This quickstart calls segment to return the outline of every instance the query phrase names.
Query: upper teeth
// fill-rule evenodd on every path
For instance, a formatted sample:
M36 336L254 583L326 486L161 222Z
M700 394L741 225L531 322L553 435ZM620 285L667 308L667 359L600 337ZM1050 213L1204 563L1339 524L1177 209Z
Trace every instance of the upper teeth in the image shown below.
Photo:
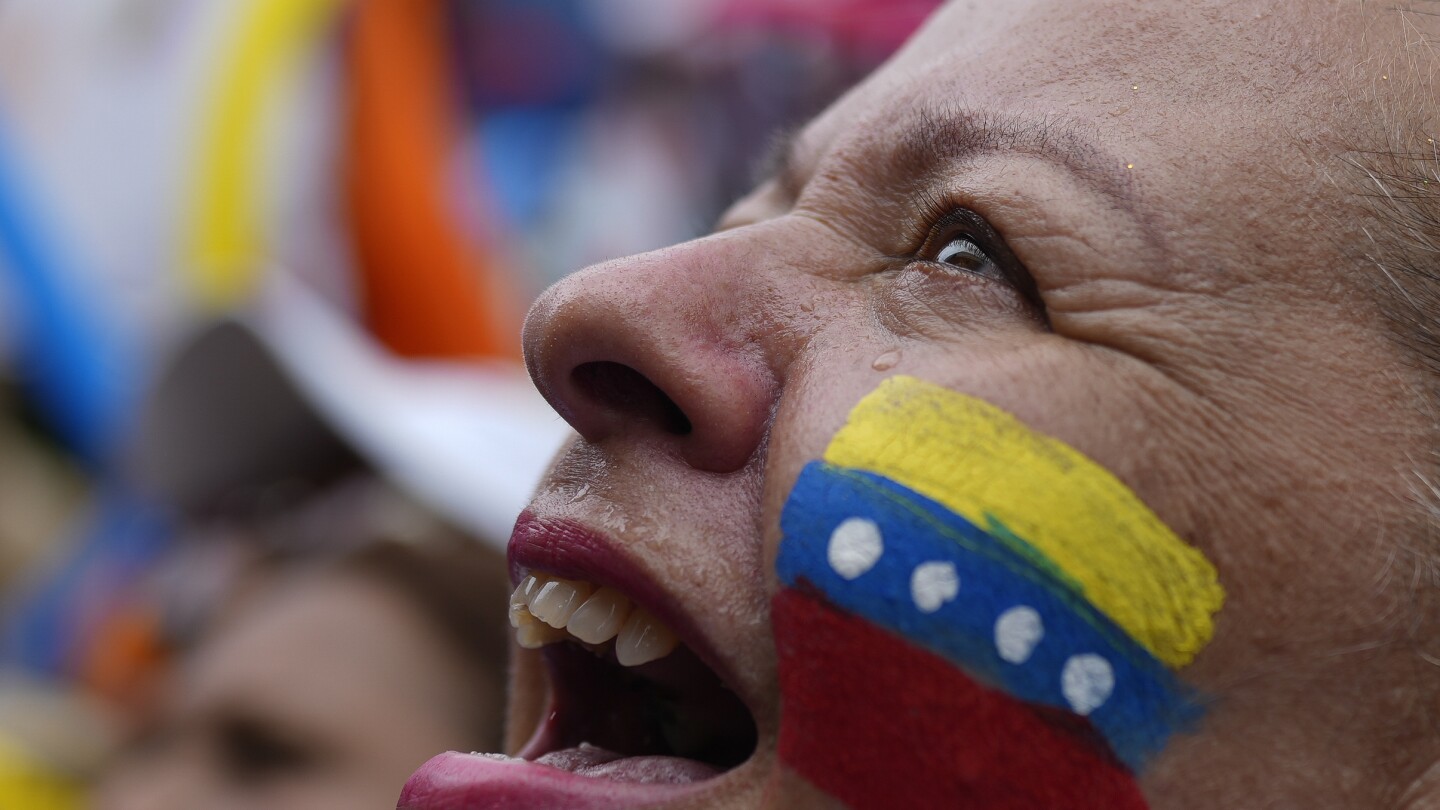
M678 639L671 630L642 608L634 606L628 597L611 587L596 587L588 582L563 579L542 574L531 574L521 581L510 598L509 616L520 646L533 649L570 637L589 645L603 645L614 639L616 659L624 666L634 666L665 657L678 646Z

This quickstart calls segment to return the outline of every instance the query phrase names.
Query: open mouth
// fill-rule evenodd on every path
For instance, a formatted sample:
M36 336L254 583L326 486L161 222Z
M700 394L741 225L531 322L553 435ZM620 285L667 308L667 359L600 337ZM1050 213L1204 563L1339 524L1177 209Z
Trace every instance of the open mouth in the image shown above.
M630 782L684 784L708 779L743 763L755 750L757 735L754 721L746 705L669 627L617 589L537 573L524 577L512 597L510 615L521 647L542 648L553 700L545 721L520 754L521 758L575 773Z
M446 754L431 760L407 782L399 807L429 810L556 807L597 810L665 805L704 793L724 775L752 758L759 740L753 713L710 662L719 660L681 614L674 612L654 584L597 547L586 550L591 540L557 539L551 523L537 554L520 553L533 571L516 570L520 583L511 599L510 618L519 646L539 651L550 695L540 724L515 758L496 754ZM543 572L539 566L559 568L565 576ZM603 577L609 584L597 584L581 576ZM512 540L512 566L519 564Z

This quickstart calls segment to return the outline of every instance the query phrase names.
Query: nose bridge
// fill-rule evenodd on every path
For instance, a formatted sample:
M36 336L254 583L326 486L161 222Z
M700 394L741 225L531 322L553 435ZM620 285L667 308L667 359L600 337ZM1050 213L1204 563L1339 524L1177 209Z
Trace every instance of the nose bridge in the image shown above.
M533 307L525 325L526 362L539 388L559 413L590 442L635 441L663 445L694 467L713 472L730 472L744 465L762 441L788 353L785 344L793 332L783 327L785 268L757 234L734 231L586 269L552 287Z

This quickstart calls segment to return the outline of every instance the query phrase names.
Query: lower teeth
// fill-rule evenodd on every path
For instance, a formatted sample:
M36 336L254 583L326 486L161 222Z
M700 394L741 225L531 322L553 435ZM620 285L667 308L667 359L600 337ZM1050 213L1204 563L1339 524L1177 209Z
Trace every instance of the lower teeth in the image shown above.
M471 755L501 762L514 763L523 763L527 761L522 758L509 756L502 753L493 753L471 752Z

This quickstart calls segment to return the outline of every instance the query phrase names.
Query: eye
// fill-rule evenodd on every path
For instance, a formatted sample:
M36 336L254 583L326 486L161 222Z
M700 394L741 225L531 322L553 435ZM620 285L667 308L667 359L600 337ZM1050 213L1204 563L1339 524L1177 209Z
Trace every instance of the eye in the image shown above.
M223 722L218 732L219 754L223 770L236 784L255 785L265 781L294 776L315 769L320 763L321 756L309 746L289 737L278 729L257 719L236 717Z
M922 221L930 222L917 235L919 245L908 261L931 267L931 272L961 273L1001 284L1020 297L1031 314L1048 328L1048 318L1035 281L1028 270L1009 249L1001 235L981 216L968 208L947 204L942 200L927 201L927 214Z
M1002 240L981 216L965 208L947 206L937 200L926 204L931 210L928 217L930 223L914 256L918 260L957 269L968 274L1004 283L1022 291L1026 288L1021 278L1026 274L1006 249Z
M1001 281L1009 281L1008 277L998 264L973 240L963 235L951 239L942 246L935 256L934 262L954 267L976 275Z

